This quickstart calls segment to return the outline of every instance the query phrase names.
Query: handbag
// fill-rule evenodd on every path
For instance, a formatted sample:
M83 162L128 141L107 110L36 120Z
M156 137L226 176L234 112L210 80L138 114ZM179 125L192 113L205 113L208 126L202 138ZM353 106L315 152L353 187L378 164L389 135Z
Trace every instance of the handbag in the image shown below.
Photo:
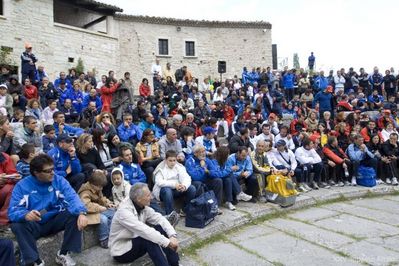
M186 227L203 228L209 224L213 221L215 216L217 216L218 210L218 203L214 192L211 190L204 193L198 197L190 201L186 208L186 218L185 223Z
M358 171L358 177L356 178L356 182L358 185L368 187L372 187L376 186L376 172L373 168L360 165Z
M281 175L269 175L267 178L266 196L269 201L278 204L282 207L287 207L295 204L296 198L298 193L295 188L295 183L288 177Z

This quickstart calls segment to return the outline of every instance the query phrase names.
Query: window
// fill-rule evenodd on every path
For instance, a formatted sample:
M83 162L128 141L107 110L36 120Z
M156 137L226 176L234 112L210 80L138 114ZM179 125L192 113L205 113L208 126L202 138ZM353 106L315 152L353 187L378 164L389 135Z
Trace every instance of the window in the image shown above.
M159 55L169 55L168 43L168 39L158 39L159 53Z
M185 52L186 56L195 56L195 42L193 41L186 41L185 44Z

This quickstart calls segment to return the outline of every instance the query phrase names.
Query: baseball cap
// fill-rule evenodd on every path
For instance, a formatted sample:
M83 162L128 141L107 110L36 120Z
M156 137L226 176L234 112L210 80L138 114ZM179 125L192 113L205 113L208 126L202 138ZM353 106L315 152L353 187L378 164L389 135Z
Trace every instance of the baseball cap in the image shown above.
M215 133L216 131L217 130L212 127L208 126L209 127L205 127L203 131L204 135L212 133Z
M61 134L57 137L56 142L58 143L62 142L71 143L73 142L73 138L71 138L68 134L62 133L64 134Z

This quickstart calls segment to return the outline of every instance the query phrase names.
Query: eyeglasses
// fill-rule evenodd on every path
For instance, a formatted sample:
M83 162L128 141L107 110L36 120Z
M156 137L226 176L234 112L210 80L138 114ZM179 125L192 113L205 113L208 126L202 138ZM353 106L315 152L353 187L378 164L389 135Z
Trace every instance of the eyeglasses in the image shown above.
M45 173L49 174L54 172L54 166L53 168L45 169L44 169L40 172Z
M101 118L110 118L110 116L106 115L105 115Z

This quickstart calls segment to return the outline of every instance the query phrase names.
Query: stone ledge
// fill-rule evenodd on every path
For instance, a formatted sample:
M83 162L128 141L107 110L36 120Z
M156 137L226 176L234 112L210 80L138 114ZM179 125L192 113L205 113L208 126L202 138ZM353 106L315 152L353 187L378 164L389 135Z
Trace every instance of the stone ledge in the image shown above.
M200 229L185 227L183 218L176 227L180 243L181 248L186 248L198 241L207 239L211 237L239 227L257 219L270 215L278 214L293 210L298 210L329 202L329 201L351 199L372 196L388 195L399 192L399 187L381 185L372 188L360 187L343 187L328 189L322 189L299 195L295 205L287 208L282 208L274 204L269 203L265 204L261 203L256 204L243 202L238 203L236 212L223 209L223 215L216 217L214 221L205 228ZM110 250L105 250L99 247L95 227L92 226L85 230L83 235L84 251L80 254L75 254L74 256L79 265L122 265L117 263L108 255ZM60 245L62 240L62 232L51 237L43 238L38 241L38 247L42 257L50 266L54 260L54 256ZM148 257L145 257L131 264L126 265L148 265Z

